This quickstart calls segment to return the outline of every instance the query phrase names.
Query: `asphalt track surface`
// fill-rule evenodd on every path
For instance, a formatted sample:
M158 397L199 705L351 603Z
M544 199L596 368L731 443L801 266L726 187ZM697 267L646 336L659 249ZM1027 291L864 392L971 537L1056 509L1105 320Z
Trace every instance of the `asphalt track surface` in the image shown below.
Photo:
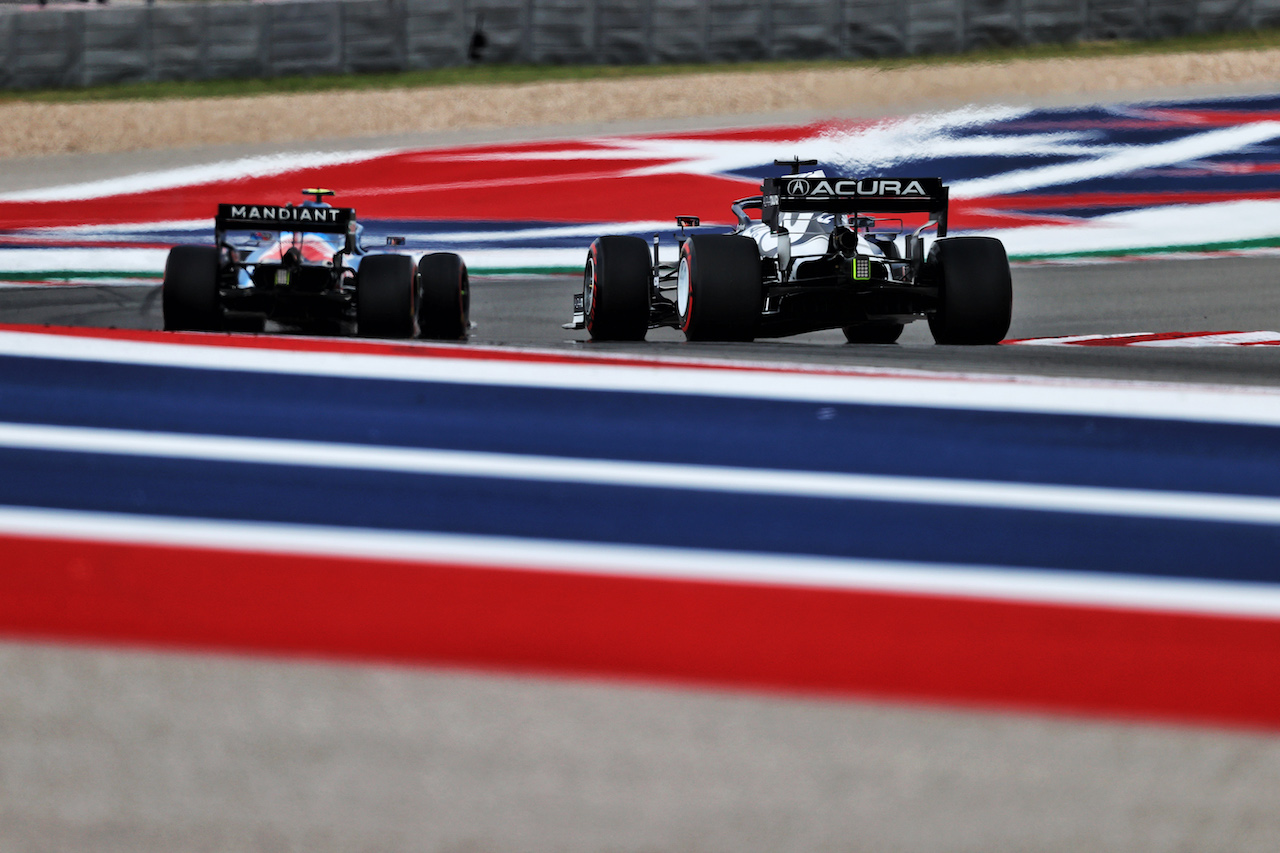
M376 666L11 644L0 646L0 850L319 850L398 849L461 851L733 850L1275 850L1280 840L1280 740L1272 735L1149 724L922 708L903 705ZM474 282L474 343L883 367L1265 385L1276 384L1280 354L1275 347L1178 348L934 347L921 323L893 346L848 346L838 331L746 345L691 345L665 329L646 344L602 347L561 328L578 282L567 277L482 279ZM1016 268L1014 338L1121 332L1280 329L1280 304L1271 257ZM0 292L0 310L8 323L159 328L158 287L8 289Z
M687 343L678 330L654 329L643 344L591 343L585 331L565 331L560 327L571 315L572 295L581 288L574 276L510 277L473 279L471 343L774 362L874 366L899 369L1065 376L1173 382L1262 385L1280 384L1280 349L1269 346L1176 347L1067 347L1060 346L934 347L925 322L910 324L896 345L848 345L838 330L744 344ZM1121 333L1280 330L1280 258L1266 256L1154 260L1078 265L1018 265L1014 273L1015 309L1009 339ZM0 289L0 312L9 323L150 329L162 328L158 287L61 287Z

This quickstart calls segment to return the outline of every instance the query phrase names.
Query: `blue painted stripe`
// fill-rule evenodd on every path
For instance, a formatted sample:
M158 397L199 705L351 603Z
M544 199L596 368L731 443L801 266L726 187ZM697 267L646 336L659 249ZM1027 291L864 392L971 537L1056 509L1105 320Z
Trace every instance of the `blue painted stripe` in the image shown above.
M1280 430L1269 427L1109 417L1054 415L672 395L523 388L202 370L43 359L0 358L0 420L18 422L593 458L823 471L1280 496Z
M244 520L409 531L426 531L757 552L1088 571L1118 574L1280 583L1280 527L894 503L886 501L844 500L412 474L6 449L0 451L0 504L225 520Z

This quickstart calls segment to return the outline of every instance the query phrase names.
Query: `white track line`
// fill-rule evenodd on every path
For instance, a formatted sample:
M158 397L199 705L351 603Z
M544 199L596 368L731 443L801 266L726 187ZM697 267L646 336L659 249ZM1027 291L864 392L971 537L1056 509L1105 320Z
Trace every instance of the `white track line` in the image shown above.
M1197 347L1220 346L1240 346L1273 345L1280 341L1280 335L1276 331L1263 331L1204 334L1196 334L1175 338L1134 342L1131 346L1142 347Z
M247 157L219 162L198 164L73 184L16 191L0 194L0 202L13 202L85 200L142 192L150 192L215 182L225 184L244 179L276 175L290 170L340 165L370 160L395 153L399 149L384 148L367 150L287 152Z
M1075 161L1012 171L987 177L958 181L951 184L950 194L953 199L978 198L1004 195L1052 186L1061 186L1099 178L1131 173L1139 170L1188 162L1242 150L1280 137L1280 122L1257 121L1234 127L1215 129L1162 142L1144 145L1121 145L1101 155Z
M0 535L93 543L189 548L235 554L296 555L524 571L550 571L599 576L728 583L941 596L1026 603L1083 606L1234 617L1280 618L1280 586L1266 584L942 564L798 556L429 533L394 532L315 526L180 519L121 514L0 507Z
M1249 332L1208 332L1178 333L1171 337L1142 340L1151 337L1152 333L1142 332L1051 337L1004 341L1004 345L1061 346L1087 344L1092 346L1139 347L1163 347L1168 348L1191 347L1244 346L1275 345L1280 342L1280 332L1262 330Z
M436 475L852 500L864 500L1133 517L1280 525L1280 499L1268 497L952 479L783 470L360 445L261 438L253 438L0 423L0 446L32 450L110 454L234 463L268 464Z
M421 356L293 351L232 346L175 344L7 331L0 333L0 356L64 359L153 366L497 386L731 397L822 403L843 403L1050 414L1093 415L1280 426L1280 389L1191 385L915 372L886 375L882 372L807 373L793 368L751 366L745 369L716 369L652 361L654 366L616 365L584 360L581 364L527 361L516 348L496 358L475 359L442 357L423 345ZM564 358L566 350L540 352Z

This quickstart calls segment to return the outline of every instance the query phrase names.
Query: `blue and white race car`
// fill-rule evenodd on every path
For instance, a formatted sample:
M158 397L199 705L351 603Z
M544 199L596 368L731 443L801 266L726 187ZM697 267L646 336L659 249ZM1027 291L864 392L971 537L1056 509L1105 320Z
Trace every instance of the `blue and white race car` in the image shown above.
M362 229L352 208L334 207L322 200L333 191L319 188L303 190L310 199L298 205L220 204L215 221L215 245L177 246L170 250L165 269L162 296L164 329L212 331L246 327L261 329L266 321L313 333L336 334L353 332L366 337L461 339L469 330L469 283L466 265L456 253L425 254L417 263L407 254L374 252L361 244ZM388 245L403 245L403 238L388 238Z
M760 195L737 200L730 205L738 223L731 234L697 233L685 236L684 228L700 226L698 216L679 216L678 259L663 261L656 234L652 247L641 237L622 235L598 237L591 245L585 265L582 293L574 295L574 317L564 328L586 329L594 340L642 340L649 329L666 326L681 329L689 340L741 341L841 328L850 343L894 343L907 323L926 318L935 341L944 344L997 344L1010 327L1012 303L1011 274L1006 252L998 239L975 236L947 237L948 189L939 178L854 178L799 171L817 162L796 160L774 163L792 167L792 174L765 178ZM878 218L881 213L922 216L924 223L907 233L900 218ZM936 237L926 253L923 231L936 227Z

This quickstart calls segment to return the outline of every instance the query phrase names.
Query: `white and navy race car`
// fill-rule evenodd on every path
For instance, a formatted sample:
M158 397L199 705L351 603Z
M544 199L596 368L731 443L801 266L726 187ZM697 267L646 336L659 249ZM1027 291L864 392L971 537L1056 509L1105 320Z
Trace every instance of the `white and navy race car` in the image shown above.
M938 178L847 178L800 170L817 162L796 160L774 162L792 168L792 174L765 179L760 194L731 203L738 223L731 234L685 234L685 228L700 226L697 216L677 216L679 252L676 262L661 260L657 235L652 246L635 236L604 236L593 241L586 262L582 292L574 297L574 319L564 328L588 330L594 340L642 340L650 328L679 327L689 340L743 341L840 328L850 343L894 343L908 322L926 318L935 341L942 344L996 344L1003 339L1011 322L1012 286L1006 251L998 239L974 236L947 237L948 190ZM908 234L901 219L875 218L869 214L925 214L928 220ZM937 231L926 254L924 232L932 227ZM758 221L747 213L760 210Z
M370 337L460 339L469 331L469 283L466 265L456 253L427 253L417 263L407 254L374 252L361 244L362 229L352 208L332 207L322 199L332 194L331 189L306 189L310 199L298 205L220 204L215 220L215 245L175 246L167 256L162 291L164 329L212 331L230 328L261 328L267 319L285 327L326 334L351 332ZM403 245L403 238L388 238L388 245Z

